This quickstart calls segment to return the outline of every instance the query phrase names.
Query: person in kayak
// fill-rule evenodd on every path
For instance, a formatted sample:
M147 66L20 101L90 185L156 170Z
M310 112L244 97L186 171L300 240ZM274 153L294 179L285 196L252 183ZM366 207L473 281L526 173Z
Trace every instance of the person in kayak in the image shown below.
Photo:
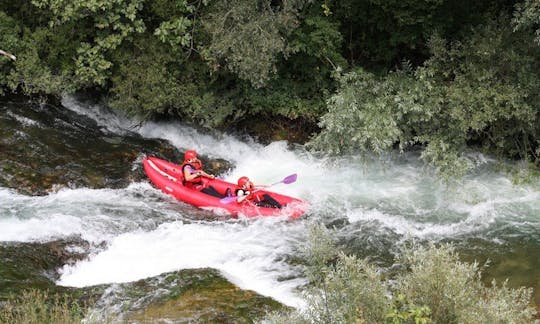
M243 176L238 179L238 185L235 191L238 203L241 203L245 201L255 204L256 206L278 208L282 207L280 203L274 199L268 194L263 194L262 198L258 195L253 195L257 191L256 187L262 188L270 186L266 185L254 185L252 181L246 176Z
M205 187L205 182L204 184L202 177L207 178L214 179L215 176L207 173L203 170L202 166L202 162L198 159L196 150L187 150L184 154L184 161L181 167L183 175L183 183L186 187L197 190L216 197L224 197L215 188L211 186Z

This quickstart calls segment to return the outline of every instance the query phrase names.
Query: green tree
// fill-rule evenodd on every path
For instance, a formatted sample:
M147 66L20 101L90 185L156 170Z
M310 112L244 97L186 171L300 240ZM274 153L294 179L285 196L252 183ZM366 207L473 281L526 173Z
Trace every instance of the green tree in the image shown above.
M287 57L276 63L276 74L261 88L243 87L242 95L247 98L245 109L249 115L278 116L288 119L301 119L314 125L324 109L324 98L335 89L336 85L332 75L337 67L347 67L347 62L341 55L340 51L343 40L338 28L339 24L330 17L325 17L320 7L315 4L309 4L301 12L298 26L290 35L287 42Z
M352 65L360 66L368 70L385 72L399 64L406 59L415 65L421 65L430 55L427 42L434 32L449 40L456 40L464 36L470 28L483 23L489 13L510 12L511 6L506 1L496 2L485 0L474 1L462 0L362 0L347 0L333 1L324 1L324 5L328 6L332 16L340 23L340 31L345 41L342 53Z
M440 37L433 37L429 44L432 55L423 67L415 69L409 66L383 77L377 77L362 70L346 73L340 79L340 88L327 102L329 112L322 117L320 125L324 130L310 142L310 147L336 154L345 152L372 151L378 153L398 147L403 150L419 144L424 146L422 157L437 168L445 177L463 173L475 164L467 155L467 148L473 145L478 149L508 157L526 159L537 158L535 151L539 146L538 127L540 119L537 88L540 84L540 77L536 72L540 67L538 58L540 53L532 45L527 35L512 32L508 26L508 20L504 18L473 30L471 36L466 40L449 44Z
M110 76L112 64L109 57L114 50L125 40L130 38L134 33L141 33L145 31L145 26L139 14L143 6L144 0L118 0L114 1L100 0L94 0L90 1L82 0L31 0L36 7L49 10L52 15L48 25L52 28L66 24L77 27L76 33L84 33L85 39L78 44L75 65L75 76L82 86L86 87L96 85L104 86Z
M33 30L15 18L19 13L15 8L13 17L0 10L0 47L16 55L17 60L13 61L4 57L0 58L0 87L15 92L20 90L27 94L58 94L75 89L70 75L73 71L67 58L71 45L65 38L62 30L58 33L53 33L44 27L32 26ZM39 22L41 16L34 12Z
M282 1L279 6L273 6L271 1L241 0L226 1L216 1L204 19L203 24L205 30L210 36L209 44L201 46L201 52L204 58L215 71L223 67L236 74L241 80L247 80L256 88L263 87L276 71L276 64L279 59L279 55L287 55L287 37L298 24L296 16L298 10L306 1L299 0L295 1Z
M524 1L517 3L513 22L514 22L515 30L525 29L530 28L531 30L535 28L534 32L535 36L535 40L540 46L540 1L536 0L524 0Z
M112 77L111 98L110 104L114 107L125 111L132 115L138 115L147 118L151 116L160 114L173 116L208 127L217 127L225 123L226 119L236 114L229 100L222 94L217 86L222 85L211 76L205 62L185 58L182 52L171 51L153 36L147 35L135 40L134 45L138 55L131 57L122 51L133 52L131 46L119 51L116 60L118 67L117 73Z
M18 54L18 48L20 47L20 43L18 35L21 29L18 25L15 20L10 17L2 11L0 11L0 49ZM7 88L8 78L7 76L13 67L14 62L9 58L5 56L0 55L0 96L4 93Z
M169 44L173 51L183 51L188 50L188 52L194 50L196 45L194 39L195 35L194 30L200 22L199 21L202 10L207 4L207 0L201 0L189 2L187 0L175 1L162 0L156 1L150 3L151 11L150 17L155 17L159 19L146 19L160 21L159 25L155 28L153 33L161 42Z

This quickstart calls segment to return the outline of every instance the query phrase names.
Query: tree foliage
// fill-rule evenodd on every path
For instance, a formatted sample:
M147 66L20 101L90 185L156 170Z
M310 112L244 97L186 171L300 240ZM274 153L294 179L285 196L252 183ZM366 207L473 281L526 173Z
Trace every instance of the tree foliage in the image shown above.
M143 0L117 0L113 1L101 0L94 0L90 1L84 0L32 0L32 4L41 9L47 8L50 12L51 18L48 25L53 29L57 26L68 24L72 27L82 25L91 27L86 30L85 40L81 41L77 49L77 57L75 61L75 76L82 85L104 85L110 75L110 70L113 64L108 58L109 53L115 50L124 40L136 33L144 33L145 27L139 13L143 5Z
M164 1L164 3L156 2L151 4L152 10L155 15L160 18L159 26L154 30L153 34L162 42L170 45L172 51L176 52L188 48L192 50L194 46L194 36L192 31L196 24L196 20L202 7L207 5L207 0L199 0L191 3L186 0L172 2Z
M51 34L46 28L38 27L32 32L22 23L0 11L0 46L16 54L17 60L11 61L4 57L0 58L0 68L2 72L0 76L0 86L15 92L18 88L28 94L40 94L61 93L74 89L70 77L70 67L64 65L64 61L60 60L53 63L47 58L51 56L61 56L62 49L56 46L61 44L65 45L61 35Z
M471 147L513 158L523 158L540 163L538 108L539 68L539 0L478 1L414 0L295 0L291 1L123 0L32 0L18 1L0 0L0 49L16 55L17 61L0 55L0 91L57 95L82 90L98 90L113 106L144 117L167 115L209 127L227 127L251 120L290 120L294 123L320 123L321 130L311 143L312 148L334 153L365 151L381 152L395 148L406 150L414 146L424 147L423 158L434 165L444 174L461 174L475 164L465 152Z
M529 29L534 30L535 38L536 43L540 45L540 1L536 0L526 0L521 3L517 3L513 21L515 25L515 30L525 29Z
M405 65L402 69L379 78L363 69L343 74L340 79L340 89L326 102L330 111L322 117L320 125L324 130L310 143L316 149L329 150L334 153L369 151L381 152L391 149L397 144L402 151L418 144L425 146L422 157L433 164L445 175L462 174L475 163L466 154L467 146L474 145L479 148L511 157L534 158L534 149L539 146L538 135L540 120L540 111L537 88L540 82L538 52L523 35L513 33L507 26L507 18L475 29L469 38L463 41L449 43L437 36L432 37L429 43L431 56L422 67L414 69Z
M242 0L225 1L217 1L205 19L203 25L211 38L209 44L202 47L203 56L215 70L223 66L232 72L238 75L240 79L247 80L256 88L264 86L276 69L276 65L280 55L286 55L287 42L286 38L297 25L295 1L283 1L280 6L274 7L270 1Z

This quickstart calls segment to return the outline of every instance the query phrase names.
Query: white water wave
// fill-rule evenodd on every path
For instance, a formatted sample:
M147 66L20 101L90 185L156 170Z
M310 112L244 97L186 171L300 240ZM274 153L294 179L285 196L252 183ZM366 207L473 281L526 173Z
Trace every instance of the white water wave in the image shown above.
M293 254L291 248L299 242L295 231L301 230L300 224L290 225L268 220L259 220L254 222L229 222L218 224L197 223L187 224L180 222L163 224L153 231L138 231L122 234L111 240L108 249L89 259L72 266L67 266L62 269L62 276L58 284L79 287L107 283L121 283L156 276L162 273L184 269L201 268L209 267L220 270L225 277L241 288L253 290L292 306L300 306L303 302L293 291L306 282L298 274L298 270L284 261L283 256ZM282 280L285 276L290 279Z
M164 196L154 189L147 183L131 184L127 189L64 189L46 196L31 197L19 194L10 190L0 189L0 241L16 241L20 242L39 241L47 241L74 236L79 236L88 241L97 243L109 240L119 234L141 228L154 228L162 222L178 219L175 211L163 208L168 202L163 200ZM144 193L155 196L144 196Z

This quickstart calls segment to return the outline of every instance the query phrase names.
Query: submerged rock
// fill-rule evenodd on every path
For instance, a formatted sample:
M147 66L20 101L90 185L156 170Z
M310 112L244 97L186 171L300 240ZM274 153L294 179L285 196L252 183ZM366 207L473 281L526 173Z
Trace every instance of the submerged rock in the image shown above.
M99 321L112 319L126 321L130 323L152 323L161 322L184 323L212 322L227 323L251 323L254 319L263 317L267 312L285 308L282 304L270 298L261 296L254 292L240 289L224 279L216 269L192 269L166 273L155 277L128 283L111 286L96 305L91 317ZM116 309L116 313L110 313Z
M88 254L89 243L80 239L75 238L68 240L57 240L45 243L32 243L4 242L0 243L0 300L9 298L11 294L17 294L20 290L35 289L65 292L63 288L55 285L55 282L59 277L58 269L67 264L72 264L77 261L84 259Z
M25 290L35 289L48 292L51 297L56 294L66 296L83 307L88 308L90 319L96 321L127 321L131 323L144 323L166 321L178 323L185 322L251 323L254 319L262 317L269 311L281 309L286 307L274 300L251 291L242 290L225 279L216 269L195 269L172 272L133 282L118 284L106 284L79 288L58 286L54 283L60 278L59 269L68 264L72 264L87 257L91 248L89 242L74 238L69 240L58 240L45 243L0 243L0 302L11 298Z

